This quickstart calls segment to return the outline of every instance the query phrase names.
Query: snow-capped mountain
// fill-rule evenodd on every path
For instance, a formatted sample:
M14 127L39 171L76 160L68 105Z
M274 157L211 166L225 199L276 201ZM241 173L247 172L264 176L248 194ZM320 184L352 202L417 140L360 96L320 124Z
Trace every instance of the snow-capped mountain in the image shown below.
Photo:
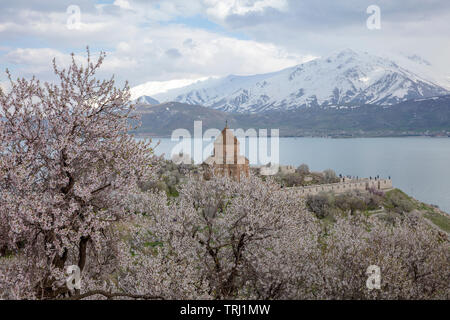
M444 95L450 92L418 68L414 68L409 65L406 69L390 59L347 49L334 54L276 72L250 76L238 76L232 75L222 78L216 78L198 82L190 85L153 96L161 102L175 101L184 103L201 105L229 112L252 113L271 110L295 109L300 107L371 104L390 105L411 99L423 98ZM408 61L420 61L423 68L423 61L415 56Z
M139 104L142 105L157 105L161 103L157 100L149 96L143 95L145 96L142 96L133 101L133 103Z

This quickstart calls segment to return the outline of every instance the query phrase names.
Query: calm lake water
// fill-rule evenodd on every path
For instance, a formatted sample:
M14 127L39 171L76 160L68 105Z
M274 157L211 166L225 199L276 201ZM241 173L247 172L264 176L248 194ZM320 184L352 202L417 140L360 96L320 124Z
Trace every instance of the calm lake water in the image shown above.
M303 163L307 163L312 171L320 171L331 168L338 174L365 177L380 175L380 177L391 177L395 187L399 188L408 194L423 202L437 205L446 212L450 214L450 138L431 138L419 137L397 138L363 138L341 139L315 138L279 138L280 164L297 166ZM160 145L155 149L155 153L159 155L164 154L169 159L173 147L179 143L168 138L160 138L152 141L160 141ZM246 153L248 157L248 142L246 142ZM204 143L205 146L210 143Z

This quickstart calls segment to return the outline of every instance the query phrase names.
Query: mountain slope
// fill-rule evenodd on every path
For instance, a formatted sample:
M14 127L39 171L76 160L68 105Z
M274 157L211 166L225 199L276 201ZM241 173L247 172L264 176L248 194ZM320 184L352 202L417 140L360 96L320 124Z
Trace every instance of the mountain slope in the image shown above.
M139 105L157 105L161 103L157 100L149 96L144 95L133 101L135 103Z
M193 134L193 129L194 121L199 120L203 120L203 129L212 128L221 128L225 125L226 121L230 119L230 123L235 124L230 114L220 111L196 105L191 105L174 102L170 102L154 106L137 106L136 111L141 117L142 127L135 133L154 136L170 136L174 130L181 128L188 129Z
M142 126L136 133L144 135L163 136L170 136L173 130L180 128L188 129L193 134L193 120L203 120L203 130L211 128L223 129L226 119L231 128L263 128L267 129L276 128L280 129L280 135L285 136L387 136L423 134L440 134L450 132L450 95L446 96L412 100L388 107L372 105L364 105L359 107L319 108L303 108L292 110L281 110L252 114L229 113L200 106L178 103L174 102L150 107L141 107L136 110L142 115Z
M255 113L263 111L290 110L302 107L373 104L382 105L391 105L407 100L426 97L444 95L449 93L445 88L422 76L401 67L393 61L366 53L361 53L349 49L318 59L273 73L250 76L236 76L232 75L224 78L210 79L185 87L168 91L154 96L160 101L173 101L190 104L197 104L212 108L229 112L248 113Z

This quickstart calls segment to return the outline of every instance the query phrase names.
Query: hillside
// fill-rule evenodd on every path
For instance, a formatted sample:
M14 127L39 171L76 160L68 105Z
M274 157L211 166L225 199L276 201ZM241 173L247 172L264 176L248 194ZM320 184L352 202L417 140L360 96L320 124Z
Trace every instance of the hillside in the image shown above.
M234 115L231 115L224 112L200 106L170 102L154 106L146 105L141 105L137 106L137 111L141 116L142 127L136 132L139 134L154 136L170 136L175 129L184 128L193 132L193 125L195 120L203 120L203 128L222 128L227 120L234 124L233 120Z
M280 136L388 136L434 134L448 134L450 130L450 95L447 96L412 100L388 107L372 105L365 105L358 107L343 106L339 107L315 108L281 111L272 111L255 114L249 114L229 113L200 106L173 102L154 106L139 106L137 110L142 116L142 127L136 132L141 135L164 136L170 136L173 130L180 128L186 128L192 132L194 120L203 120L203 130L210 128L222 129L227 119L231 128L280 128Z

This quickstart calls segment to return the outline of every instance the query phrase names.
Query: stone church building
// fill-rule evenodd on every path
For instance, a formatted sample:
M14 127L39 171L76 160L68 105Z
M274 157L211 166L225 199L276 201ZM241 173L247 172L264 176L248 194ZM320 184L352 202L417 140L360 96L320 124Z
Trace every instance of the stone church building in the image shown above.
M204 161L203 166L205 170L215 175L227 175L240 182L241 173L248 177L249 175L249 160L240 154L240 143L233 133L231 129L229 129L227 124L215 141L213 155L209 157Z

